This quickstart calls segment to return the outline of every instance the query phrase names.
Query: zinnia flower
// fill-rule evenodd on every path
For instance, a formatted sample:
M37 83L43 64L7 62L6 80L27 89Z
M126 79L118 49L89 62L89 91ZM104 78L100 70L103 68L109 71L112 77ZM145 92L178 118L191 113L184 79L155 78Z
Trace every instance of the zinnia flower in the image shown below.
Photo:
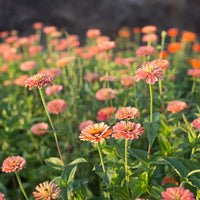
M164 50L164 51L161 52L161 50L158 54L158 57L162 59L165 59L168 55L167 51Z
M147 63L144 65L142 65L142 67L138 69L137 70L135 73L136 74L134 78L135 78L136 83L137 82L142 79L145 79L146 77L146 83L154 85L157 80L158 82L158 78L162 80L163 80L163 76L166 76L162 73L163 69L161 67L154 65L150 64L152 63Z
M193 197L193 193L191 193L187 188L185 191L183 187L176 187L174 188L167 188L166 192L161 192L161 194L163 198L163 199L160 200L196 200Z
M54 26L47 26L43 28L43 32L46 34L50 34L57 31L57 28Z
M51 95L52 94L58 94L62 89L63 91L63 86L61 85L56 85L58 84L54 85L53 85L46 88L45 92L47 96Z
M53 80L49 75L41 74L37 74L35 75L34 75L29 78L25 81L25 87L29 86L29 90L31 90L33 86L38 86L39 90L40 88L41 90L42 86L46 86L52 84Z
M175 178L175 177L172 178L168 176L165 176L162 180L162 185L164 185L168 183L175 183L173 184L178 185L178 183Z
M134 27L133 30L134 35L135 34L139 34L141 32L141 28L139 27Z
M81 122L79 126L79 130L83 130L85 128L90 125L93 125L95 123L91 120L89 120Z
M160 59L156 59L158 60L154 60L150 63L153 65L156 65L160 67L164 70L165 70L169 67L169 63L170 64L168 60Z
M177 28L170 28L167 32L170 37L176 37L178 35L179 31Z
M52 68L44 69L39 72L39 73L48 75L52 77L52 78L56 77L60 77L62 74L62 70L59 68L53 68L55 67Z
M100 77L100 81L115 81L117 78L115 76L111 76L107 75L108 76L104 76Z
M25 61L27 62L23 62L20 66L20 69L23 71L28 71L37 67L37 63L34 61Z
M189 60L190 63L194 69L200 68L200 59L193 59L193 58Z
M200 52L200 44L198 43L194 44L192 46L193 51L198 52Z
M66 109L67 105L65 101L61 99L56 99L47 103L47 108L50 113L57 114L61 113L65 110L63 109Z
M88 73L84 76L84 80L88 82L93 82L98 80L99 76L97 73Z
M121 37L128 38L126 37L130 37L131 33L130 30L127 29L127 28L123 28L118 31L118 35Z
M4 194L0 192L0 200L7 200L4 198Z
M96 42L97 44L101 44L101 43L106 41L110 41L110 38L107 36L99 36L98 38L97 36Z
M141 46L137 49L136 53L138 56L142 56L153 55L155 54L155 48L151 46Z
M192 124L194 128L196 128L200 129L200 117L196 118L198 119L193 120Z
M115 138L115 139L124 138L127 140L132 139L138 139L139 137L139 135L143 134L144 130L140 123L136 123L128 121L129 122L123 121L121 121L119 122L114 126L113 125L113 130L114 134L111 136Z
M147 34L155 32L157 30L156 26L150 25L146 26L144 26L141 30L142 33L146 33Z
M170 53L174 53L180 50L181 50L181 44L178 42L173 42L175 43L170 43L167 47L167 48Z
M104 121L104 120L108 121L113 113L116 112L116 108L112 107L106 107L108 108L104 108L99 110L97 115L98 115L96 119L100 121Z
M15 79L13 80L15 81L13 81L15 85L24 86L24 82L28 79L28 75L23 75Z
M182 40L185 42L193 42L196 38L197 37L195 33L188 31L183 31L182 36Z
M134 77L130 76L125 76L121 77L120 81L122 85L124 85L126 87L131 87L134 83Z
M115 92L113 89L109 88L103 88L99 90L98 90L96 94L97 95L95 95L98 100L107 100L115 98L116 93Z
M114 41L106 41L101 43L98 45L98 46L101 51L107 51L112 49L115 48L116 45Z
M182 101L175 100L170 102L169 103L167 107L167 110L173 113L176 113L181 111L185 109L186 107L187 109L187 104L186 103Z
M139 110L137 108L133 107L129 107L131 106L127 107L123 107L118 110L115 115L115 118L120 119L118 120L125 119L129 120L140 116Z
M47 133L48 132L48 128L49 128L47 123L41 122L42 123L38 123L34 125L31 127L31 131L36 135L43 135Z
M86 141L90 141L96 143L97 143L104 140L105 138L108 139L109 139L111 134L112 134L112 130L108 128L110 127L103 122L100 123L95 123L97 124L87 126L86 128L82 130L80 136L79 135L80 140Z
M8 173L17 171L17 172L21 170L25 167L26 161L23 157L19 156L13 156L11 157L6 158L3 162L2 171L3 172Z
M33 25L33 28L36 29L41 29L43 27L43 23L39 22L35 22Z
M89 38L95 38L99 37L101 33L99 29L90 29L86 32L86 36Z
M148 42L149 41L153 42L157 41L158 37L156 34L152 33L151 34L147 34L142 37L142 41L144 42Z
M33 194L36 200L41 200L39 199L46 200L57 199L57 196L61 193L61 189L57 184L52 182L47 181L42 183L38 184L35 189L36 191L33 192Z

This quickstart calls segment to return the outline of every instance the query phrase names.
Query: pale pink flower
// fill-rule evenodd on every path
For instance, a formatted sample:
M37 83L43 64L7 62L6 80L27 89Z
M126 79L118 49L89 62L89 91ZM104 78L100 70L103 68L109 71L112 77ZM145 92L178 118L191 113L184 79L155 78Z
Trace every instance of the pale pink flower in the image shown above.
M28 87L29 85L29 90L31 90L33 86L38 86L39 90L40 88L41 90L42 86L46 86L52 84L53 80L50 76L43 74L38 74L34 75L29 78L25 81L25 87Z
M173 188L167 188L166 192L161 192L162 197L164 198L160 200L196 200L192 197L194 197L193 193L191 193L187 188L185 191L183 187L177 187Z
M172 100L174 101L170 101L167 107L167 110L173 113L176 113L181 111L185 109L186 107L187 109L187 104L185 102L176 100Z
M35 56L36 54L37 56L37 53L41 52L43 48L41 45L37 45L39 46L30 46L28 49L28 51L31 57Z
M96 94L97 95L95 95L98 100L105 100L114 99L116 94L114 90L110 88L103 88L99 90L98 90Z
M84 76L84 80L88 82L94 82L98 80L99 76L97 73L88 73Z
M137 82L142 79L145 79L146 77L146 83L154 85L157 80L158 82L158 78L162 80L163 80L163 76L164 76L166 75L162 73L163 69L161 67L154 65L151 64L151 63L147 63L143 65L142 66L142 67L138 69L137 70L135 73L136 74L134 78L136 82Z
M200 69L191 69L189 70L188 71L188 75L191 76L199 78L200 76Z
M44 74L48 75L53 78L55 77L59 77L62 76L62 70L59 68L53 68L55 67L52 68L44 69L39 72L40 74Z
M37 63L34 61L25 61L27 62L23 62L20 66L20 69L23 71L28 71L37 67Z
M151 61L151 64L154 65L161 67L164 71L165 70L169 67L170 64L169 61L168 61L164 59L159 59Z
M140 116L140 113L138 109L134 107L130 107L130 106L128 107L123 107L119 109L115 115L115 118L120 119L118 120L125 119L129 120Z
M95 123L91 120L89 120L81 122L79 126L79 130L82 130L86 128L87 126L92 125Z
M23 75L13 80L13 82L15 85L24 86L24 82L28 79L28 75Z
M42 123L38 123L34 125L31 127L31 131L36 135L43 135L47 133L48 133L48 128L49 128L47 123L41 122Z
M57 197L61 192L62 191L60 187L55 183L47 181L42 183L38 184L35 189L36 191L33 192L33 196L35 197L35 200L46 200L57 199Z
M115 63L120 66L123 66L121 65L128 67L130 67L130 64L126 58L116 57L115 59Z
M99 115L95 118L100 121L104 121L104 120L108 121L113 113L116 112L116 108L112 107L107 107L99 110L97 115Z
M105 139L109 139L111 134L112 134L112 130L108 128L110 127L103 122L100 123L95 123L97 124L87 126L86 128L82 130L80 136L79 135L80 140L86 141L90 141L96 143L97 143L104 140Z
M53 85L46 88L45 92L47 96L51 95L52 94L58 94L62 89L63 91L63 86L61 85L56 85L58 84L54 85Z
M21 170L25 167L26 161L23 157L19 156L13 156L11 157L6 158L3 162L2 171L3 172L8 173L17 171L17 172Z
M4 194L0 192L0 200L7 200L4 198Z
M100 77L100 81L115 81L117 78L114 76L110 76L108 75L106 76L107 75Z
M124 85L126 87L131 87L134 83L134 77L130 76L125 76L121 77L120 81L122 85Z
M138 139L141 134L143 134L144 130L140 123L136 123L128 121L129 122L123 121L118 122L114 127L113 125L113 130L114 134L111 136L115 138L115 139L124 138L127 140L132 139Z
M196 128L200 129L200 117L196 118L198 119L193 120L192 124L194 128Z
M138 56L142 56L153 55L155 54L155 48L151 46L141 46L137 49L136 53Z
M47 103L47 108L50 113L57 114L61 113L65 110L63 109L66 109L67 105L65 101L61 99L56 99Z
M112 49L116 47L116 45L114 41L106 41L101 43L98 45L98 46L101 51L107 51Z

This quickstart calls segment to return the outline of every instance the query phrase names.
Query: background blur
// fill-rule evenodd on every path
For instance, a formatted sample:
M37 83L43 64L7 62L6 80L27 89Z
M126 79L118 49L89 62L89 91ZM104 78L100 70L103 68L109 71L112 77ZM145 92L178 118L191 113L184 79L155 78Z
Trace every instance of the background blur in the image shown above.
M85 35L86 30L90 28L97 28L101 29L102 33L107 35L114 36L119 28L125 26L133 28L137 26L141 27L145 25L155 25L158 27L158 31L165 30L172 27L176 27L182 30L189 30L200 34L200 0L0 0L0 31L16 29L19 30L19 35L26 35L32 33L32 24L38 21L42 22L46 25L54 25L60 28L64 28L71 34L77 34L81 36Z

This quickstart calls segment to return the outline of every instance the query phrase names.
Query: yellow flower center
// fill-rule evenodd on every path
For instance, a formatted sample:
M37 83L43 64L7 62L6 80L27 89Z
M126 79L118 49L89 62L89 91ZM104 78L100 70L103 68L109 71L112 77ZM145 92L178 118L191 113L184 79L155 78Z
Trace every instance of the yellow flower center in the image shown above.
M96 134L100 132L101 128L99 127L95 127L91 129L91 133L94 134Z

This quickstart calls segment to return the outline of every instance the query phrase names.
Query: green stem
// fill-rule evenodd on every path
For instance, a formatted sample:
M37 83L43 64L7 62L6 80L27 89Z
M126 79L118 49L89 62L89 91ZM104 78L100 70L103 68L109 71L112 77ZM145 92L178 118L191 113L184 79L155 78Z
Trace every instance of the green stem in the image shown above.
M200 198L200 191L197 187L197 193L196 200L199 200Z
M194 94L196 83L196 78L193 82L191 93Z
M150 96L150 123L152 123L153 119L152 121L153 109L153 100L152 87L150 82L149 86Z
M65 167L65 165L61 154L58 142L57 136L53 123L50 115L47 109L46 103L44 97L43 98L43 94L40 88L39 91L43 105L48 118L52 129L53 129L53 131L56 143L57 148L59 155L64 167Z
M17 179L22 192L26 200L29 200L29 198L28 198L24 189L22 185L22 183L19 175L17 171L15 171L15 174Z
M128 151L127 153L128 147L128 140L125 139L125 176L126 184L127 186L129 181L128 174Z
M99 152L100 159L103 170L104 174L106 174L105 168L102 156L101 149L99 143L97 143L97 147Z

